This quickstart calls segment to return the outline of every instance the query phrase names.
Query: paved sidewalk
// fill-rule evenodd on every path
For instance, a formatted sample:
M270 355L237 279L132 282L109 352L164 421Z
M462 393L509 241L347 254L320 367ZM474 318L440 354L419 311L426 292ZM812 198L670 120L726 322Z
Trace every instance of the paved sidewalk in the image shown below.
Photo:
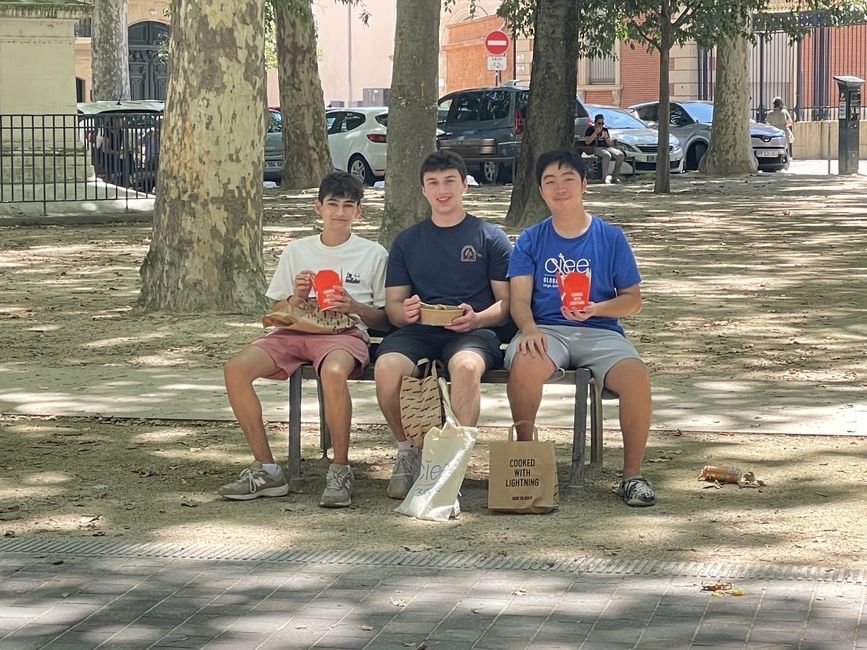
M382 650L413 648L475 649L572 648L617 650L623 648L744 648L867 649L867 576L807 567L774 568L729 564L668 563L581 558L559 563L473 554L395 553L363 554L351 552L289 550L264 552L248 549L67 539L0 540L0 645L3 649L46 648L70 650L97 648L262 648L364 648ZM720 579L734 584L744 595L714 595L701 587Z

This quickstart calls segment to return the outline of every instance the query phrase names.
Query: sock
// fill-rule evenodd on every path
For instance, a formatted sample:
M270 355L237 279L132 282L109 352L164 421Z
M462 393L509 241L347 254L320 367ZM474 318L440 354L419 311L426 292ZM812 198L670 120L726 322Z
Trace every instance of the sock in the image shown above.
M397 443L399 452L400 451L404 451L412 449L412 445L410 441L408 440L403 440L405 441L400 441Z
M262 463L263 468L269 475L274 476L278 474L279 470L279 465L275 463L267 464Z

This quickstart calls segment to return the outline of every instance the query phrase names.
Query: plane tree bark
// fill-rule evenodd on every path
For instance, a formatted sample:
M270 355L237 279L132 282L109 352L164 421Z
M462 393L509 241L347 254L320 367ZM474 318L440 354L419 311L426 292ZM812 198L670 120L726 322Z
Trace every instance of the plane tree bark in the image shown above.
M262 253L262 196L265 88L263 0L174 0L172 12L166 109L162 127L158 184L151 244L141 269L142 286L137 305L145 311L192 312L255 312L265 307Z

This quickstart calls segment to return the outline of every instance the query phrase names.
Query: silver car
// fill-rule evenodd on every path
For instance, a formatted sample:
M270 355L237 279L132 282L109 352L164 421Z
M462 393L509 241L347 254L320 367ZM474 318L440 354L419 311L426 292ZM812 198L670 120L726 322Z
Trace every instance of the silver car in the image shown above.
M626 110L612 106L587 104L586 108L591 118L595 118L595 114L602 114L610 136L616 147L624 152L627 159L623 166L623 173L630 174L633 162L635 172L655 172L658 144L658 133ZM683 151L677 138L670 134L669 141L670 168L672 172L682 172Z
M709 144L713 114L713 102L695 100L693 101L671 102L669 114L670 132L678 138L685 153L685 169L690 170L698 169L698 164L707 150ZM785 133L777 128L750 121L751 143L761 171L779 171L789 166ZM640 119L654 127L659 121L658 111L659 103L655 101L632 105L628 109Z

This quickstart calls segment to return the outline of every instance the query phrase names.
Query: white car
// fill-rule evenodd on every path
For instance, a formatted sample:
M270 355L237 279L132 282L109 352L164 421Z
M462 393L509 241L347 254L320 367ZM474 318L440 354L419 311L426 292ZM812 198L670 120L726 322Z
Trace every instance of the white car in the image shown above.
M366 184L371 185L378 179L384 177L386 162L386 139L388 107L355 107L347 108L330 109L326 111L326 121L328 140L332 163L335 169L348 172Z
M621 149L627 155L627 161L623 166L623 173L632 173L629 157L634 161L635 172L652 172L656 170L656 164L658 140L658 132L625 110L611 106L587 104L586 108L592 120L596 114L602 114L605 119L605 125L616 147ZM683 172L683 150L678 139L670 133L669 143L670 171L675 172Z

